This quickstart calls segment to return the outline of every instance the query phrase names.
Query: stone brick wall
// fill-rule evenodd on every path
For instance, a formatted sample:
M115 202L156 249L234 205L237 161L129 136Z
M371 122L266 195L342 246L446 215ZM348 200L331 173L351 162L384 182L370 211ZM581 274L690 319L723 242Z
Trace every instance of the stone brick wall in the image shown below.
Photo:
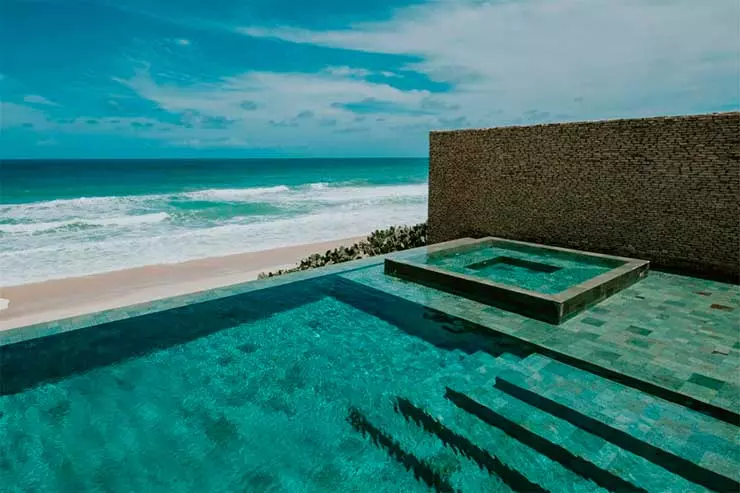
M729 113L453 131L432 132L430 138L429 216L428 221L430 242L440 242L476 233L650 260L657 267L737 280L740 274L740 112Z

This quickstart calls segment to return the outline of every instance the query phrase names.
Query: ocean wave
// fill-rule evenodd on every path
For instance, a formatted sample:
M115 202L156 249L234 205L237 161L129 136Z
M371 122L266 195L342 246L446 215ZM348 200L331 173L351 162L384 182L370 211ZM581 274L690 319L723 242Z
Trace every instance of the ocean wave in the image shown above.
M169 214L162 212L147 214L93 219L74 219L62 221L31 223L9 224L0 224L0 232L11 234L29 234L81 227L132 226L137 225L157 223L169 219Z
M391 201L425 199L427 195L427 185L398 185L376 186L363 186L331 187L293 195L286 197L286 201L311 201L329 203L349 202L366 203L379 203Z
M285 185L223 189L217 188L166 194L89 197L82 197L74 199L61 199L39 202L0 205L0 216L20 223L50 223L74 220L84 220L97 221L99 217L116 216L128 216L158 213L170 207L197 201L219 203L271 203L276 205L315 202L319 205L323 203L356 202L360 204L380 203L387 201L420 200L427 196L427 184L386 185L380 186L339 183L316 182L290 187Z
M171 197L181 197L199 200L221 201L225 202L234 201L252 200L256 197L267 195L277 194L289 192L290 188L285 185L279 185L271 187L255 187L236 189L209 189L178 194L175 194Z
M175 193L60 199L43 202L0 205L0 269L3 286L117 270L136 266L177 262L200 258L295 245L360 235L389 225L421 222L426 218L427 188L426 183L375 185L353 182L323 182L315 181L296 185L192 190Z
M422 204L391 204L377 207L356 209L329 209L325 212L305 214L297 217L269 219L247 224L222 224L213 227L175 230L165 229L135 236L117 235L92 241L85 235L66 242L44 242L32 247L11 251L0 251L0 270L3 274L2 283L7 286L52 279L98 273L145 265L180 262L199 258L270 249L285 246L304 244L362 235L374 230L392 225L417 223L426 220L426 207Z

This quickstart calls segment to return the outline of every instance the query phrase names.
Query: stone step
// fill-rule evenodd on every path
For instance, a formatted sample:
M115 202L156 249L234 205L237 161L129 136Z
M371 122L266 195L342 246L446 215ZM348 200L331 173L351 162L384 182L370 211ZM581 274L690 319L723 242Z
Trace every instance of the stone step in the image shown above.
M347 419L350 425L354 430L372 442L378 449L383 451L393 460L402 466L420 482L425 484L433 491L440 493L457 493L461 490L455 487L450 481L447 474L438 470L422 457L421 458L405 444L381 425L374 418L364 411L355 407L349 407Z
M549 491L532 481L519 471L511 467L494 454L481 447L462 434L457 432L429 413L426 409L419 407L411 401L400 396L396 401L395 406L396 412L408 421L441 441L445 447L451 449L458 455L466 458L474 463L480 468L497 477L513 491L522 492L544 492Z
M419 383L418 388L430 388L437 392L451 385L466 389L482 386L490 388L495 381L495 376L502 371L516 368L520 358L507 353L498 358L482 351L471 354L467 354L461 351L456 351L459 360L433 373Z
M505 371L497 374L495 387L508 395L570 423L623 449L647 459L669 471L695 483L716 491L738 491L740 487L740 438L737 427L686 408L536 354L523 359L521 366L529 371Z
M409 399L398 395L395 400L395 410L410 424L435 437L448 448L500 480L512 491L569 491L574 493L604 491L592 482L559 463L512 438L502 431L492 427L460 408L444 397L443 387L437 393ZM494 486L490 491L499 491L502 485Z
M467 447L461 450L440 438L404 415L408 408L403 406L411 400L389 395L376 405L362 410L365 419L377 430L376 434L382 433L386 438L386 445L377 447L384 449L386 454L403 465L411 473L429 478L437 477L434 483L450 485L454 491L464 491L465 493L495 491L529 491L531 486L528 482L512 483L527 486L518 490L510 488L505 480L511 480L506 474L506 468L488 470L481 464L485 462L471 458L470 450L475 447ZM402 454L391 455L387 444L391 439ZM442 422L450 420L450 416L432 415L427 413L431 420ZM427 401L426 395L417 395L413 398L415 402ZM406 466L414 463L418 464L412 468ZM401 455L405 456L405 460L398 460ZM429 486L430 481L422 479ZM430 491L436 491L434 485ZM536 488L531 491L543 491ZM504 476L503 480L499 473Z
M582 477L610 491L667 491L700 492L706 489L668 471L641 457L624 450L567 422L495 389L481 388L464 393L448 387L445 395L453 404L494 428L500 430L510 437L567 468Z

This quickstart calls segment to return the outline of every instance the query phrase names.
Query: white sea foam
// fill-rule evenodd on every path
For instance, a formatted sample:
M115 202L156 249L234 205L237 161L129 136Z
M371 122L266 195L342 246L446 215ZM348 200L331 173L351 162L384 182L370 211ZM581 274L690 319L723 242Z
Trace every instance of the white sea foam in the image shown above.
M372 186L361 186L349 183L336 185L320 182L303 186L289 187L285 185L270 187L254 187L230 189L212 189L166 194L86 197L17 204L0 204L0 217L13 219L24 218L35 215L44 216L64 216L118 211L175 200L185 200L236 201L278 201L286 199L299 200L343 200L362 197L373 198L400 196L425 196L427 189L427 184Z
M77 226L131 226L145 224L151 224L163 221L169 218L169 214L161 212L148 214L92 219L74 219L62 221L34 223L6 224L0 224L0 232L12 234L33 234L46 231L50 231Z
M259 187L236 189L210 189L179 194L180 197L202 200L227 201L253 201L261 196L290 192L290 187L283 185L271 187Z
M320 202L329 202L333 203L344 202L357 202L372 203L402 199L417 199L426 197L428 188L426 184L421 184L417 185L401 185L366 187L355 187L327 188L295 195L288 198L288 200L302 200Z
M0 205L0 277L0 284L5 286L109 271L150 264L179 262L199 258L316 242L364 234L376 229L396 224L409 224L425 221L427 184L368 186L349 184L311 183L292 187L285 186L203 190L178 193L65 199L27 204ZM275 212L250 214L231 204L267 204L275 207ZM199 201L213 202L219 213L212 217L202 213L211 209L198 209ZM177 209L192 201L194 206Z

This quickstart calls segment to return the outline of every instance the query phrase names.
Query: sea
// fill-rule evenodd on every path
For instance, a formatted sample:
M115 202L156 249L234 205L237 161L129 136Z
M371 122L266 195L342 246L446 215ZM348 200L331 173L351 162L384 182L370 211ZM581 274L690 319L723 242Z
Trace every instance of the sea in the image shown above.
M57 160L51 161L17 160L0 162L0 286L11 286L41 281L113 271L138 266L176 262L353 237L393 225L416 224L427 220L428 159L329 159Z

